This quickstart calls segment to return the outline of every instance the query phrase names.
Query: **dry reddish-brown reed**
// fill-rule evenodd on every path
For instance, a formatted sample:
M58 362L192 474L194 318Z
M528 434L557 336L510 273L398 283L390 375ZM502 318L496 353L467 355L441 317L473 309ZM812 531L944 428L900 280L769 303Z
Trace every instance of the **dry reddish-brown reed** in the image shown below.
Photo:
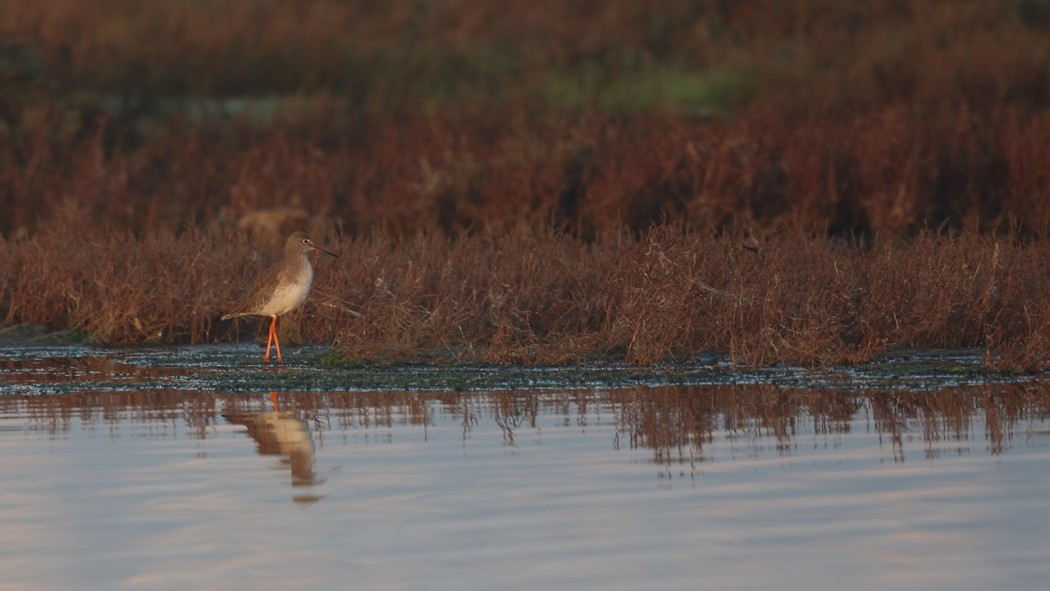
M158 136L136 150L107 149L102 129L71 146L41 136L0 144L0 231L10 233L45 227L52 218L74 215L99 225L145 231L207 225L234 227L241 218L261 209L295 206L325 222L338 221L345 233L406 235L419 231L457 233L553 224L585 240L629 227L642 232L653 224L680 223L704 230L746 221L764 225L785 223L831 234L875 233L883 237L914 235L919 229L944 227L1043 235L1050 226L1050 117L1006 107L1001 113L977 115L963 108L945 113L943 119L925 119L899 110L786 119L777 112L757 111L730 122L701 120L676 115L634 116L508 113L432 114L416 119L363 123L357 130L327 131L194 126Z
M984 346L992 363L1021 368L1042 367L1046 351L1045 258L1039 243L1050 227L1048 13L1040 2L812 2L598 3L510 1L496 8L470 2L177 2L159 3L46 1L1 3L0 188L0 320L80 328L102 342L202 341L230 336L236 330L211 320L236 294L279 238L248 220L282 219L318 232L333 228L348 256L319 268L318 292L301 319L305 335L360 355L387 357L433 353L498 361L561 361L610 356L639 364L721 350L746 363L859 361L896 346ZM160 103L299 92L312 97L306 110L280 112L274 126L159 115ZM711 87L713 71L742 84L721 99L701 93L702 108L603 99L606 90L658 83L667 91ZM239 230L259 230L252 247Z
M319 261L313 295L301 314L289 318L309 341L328 343L352 356L379 359L433 358L526 363L573 362L591 359L621 359L636 365L688 359L705 352L726 352L739 364L861 362L895 347L984 347L990 365L1015 369L1044 368L1050 347L1049 254L1041 244L968 232L956 235L925 233L907 242L875 240L874 244L849 244L790 230L748 238L731 234L716 236L663 226L637 239L622 233L588 243L556 232L529 229L455 237L427 233L397 241L382 237L328 240L344 257ZM129 233L72 233L70 225L0 246L0 318L4 322L79 328L102 343L199 342L231 338L240 324L217 323L214 318L239 294L250 277L277 255L277 245L253 249L237 236L160 232L138 239Z

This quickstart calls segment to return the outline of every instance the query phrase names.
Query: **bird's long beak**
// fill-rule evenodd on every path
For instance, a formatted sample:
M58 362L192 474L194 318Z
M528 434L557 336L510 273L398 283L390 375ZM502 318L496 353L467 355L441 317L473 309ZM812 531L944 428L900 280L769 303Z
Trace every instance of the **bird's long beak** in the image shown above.
M335 258L339 258L339 255L328 250L318 246L314 244L312 244L313 251L327 254Z

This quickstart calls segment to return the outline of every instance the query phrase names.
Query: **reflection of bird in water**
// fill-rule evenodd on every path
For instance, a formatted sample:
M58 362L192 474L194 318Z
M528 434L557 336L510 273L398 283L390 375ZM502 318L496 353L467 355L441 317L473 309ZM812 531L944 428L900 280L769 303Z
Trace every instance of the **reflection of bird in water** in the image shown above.
M307 487L323 483L323 479L316 478L313 470L314 464L314 444L307 422L295 416L292 412L280 411L277 393L270 393L274 411L256 412L247 412L239 410L229 410L222 415L230 423L244 425L250 437L256 441L260 455L286 456L280 463L291 468L292 487ZM293 500L298 503L309 503L318 501L323 497L312 494L293 495Z

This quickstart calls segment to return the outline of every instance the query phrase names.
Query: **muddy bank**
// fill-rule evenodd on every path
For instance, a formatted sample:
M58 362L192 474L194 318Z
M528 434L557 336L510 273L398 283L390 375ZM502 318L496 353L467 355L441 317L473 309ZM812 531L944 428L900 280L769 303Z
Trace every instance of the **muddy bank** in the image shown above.
M688 363L659 365L640 368L617 363L534 366L444 363L343 363L341 355L323 347L304 347L287 351L285 364L265 364L259 358L261 348L253 344L103 348L81 343L55 344L46 340L33 340L31 333L15 344L8 339L0 353L0 380L5 394L45 394L95 392L157 391L161 390L227 392L484 391L607 389L685 385L722 385L765 384L792 388L832 390L937 390L953 386L1006 383L1043 382L1047 377L1041 374L1025 374L987 370L980 352L975 350L904 352L874 362L848 367L801 368L789 366L756 368L733 365L725 356L707 356Z

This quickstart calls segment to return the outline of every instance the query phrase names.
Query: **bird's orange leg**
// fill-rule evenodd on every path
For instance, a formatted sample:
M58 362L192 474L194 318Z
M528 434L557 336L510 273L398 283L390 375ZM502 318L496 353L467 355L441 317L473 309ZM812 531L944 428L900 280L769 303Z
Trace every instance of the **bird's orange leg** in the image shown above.
M261 358L264 362L268 362L270 358L270 348L276 337L276 333L275 326L277 318L276 316L273 316L268 332L268 338L265 355ZM278 350L278 355L280 358L279 348Z
M277 357L277 361L283 363L283 360L279 343L277 332L278 317L274 315L273 326L273 334L274 344L276 351Z

